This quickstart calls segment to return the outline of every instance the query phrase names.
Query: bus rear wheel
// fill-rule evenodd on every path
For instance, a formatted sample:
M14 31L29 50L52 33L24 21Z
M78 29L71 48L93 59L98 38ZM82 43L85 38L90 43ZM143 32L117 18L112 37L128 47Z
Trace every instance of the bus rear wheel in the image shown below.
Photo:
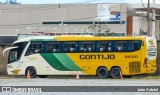
M121 74L120 76L121 69L118 67L113 67L110 72L110 76L115 79L117 79L121 77Z
M28 74L28 70L30 73L30 77L32 78L36 78L37 77L37 73L35 68L33 67L28 67L26 70L26 77Z
M101 78L107 78L109 75L109 73L106 67L99 67L97 71L97 76Z
M47 75L39 75L40 78L47 78L49 76Z

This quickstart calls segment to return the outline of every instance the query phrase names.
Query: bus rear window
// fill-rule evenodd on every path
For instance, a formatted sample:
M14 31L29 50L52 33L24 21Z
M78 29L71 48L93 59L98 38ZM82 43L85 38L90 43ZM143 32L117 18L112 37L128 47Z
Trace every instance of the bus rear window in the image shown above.
M141 47L141 41L130 41L130 51L136 51L140 49Z

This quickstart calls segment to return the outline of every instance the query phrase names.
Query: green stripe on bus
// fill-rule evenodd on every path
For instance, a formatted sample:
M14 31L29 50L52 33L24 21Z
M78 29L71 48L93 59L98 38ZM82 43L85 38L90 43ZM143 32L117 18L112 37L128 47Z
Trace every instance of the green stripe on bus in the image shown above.
M150 52L148 53L153 53L154 54L158 52Z
M68 56L67 54L63 53L64 54L60 53L56 53L58 54L53 54L58 60L59 58L59 60L64 66L72 71L83 71L83 69L82 69L75 64Z
M41 55L50 65L51 66L55 69L57 70L64 71L70 71L70 69L66 68L55 56L51 53L41 53Z

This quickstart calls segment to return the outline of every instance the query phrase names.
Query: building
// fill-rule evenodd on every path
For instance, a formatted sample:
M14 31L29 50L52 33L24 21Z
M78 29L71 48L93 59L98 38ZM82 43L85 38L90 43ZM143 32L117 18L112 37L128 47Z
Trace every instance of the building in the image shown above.
M144 35L146 34L148 30L147 25L147 19L145 15L139 15L142 14L146 14L146 10L144 10L141 5L137 6L128 4L96 4L85 3L81 4L43 4L39 5L31 4L33 5L13 4L1 4L0 7L1 8L0 13L0 29L1 35L7 35L28 34L35 33L52 35L57 34L93 34L97 35L101 33L101 34L110 36L115 35L113 36L135 35ZM156 33L159 33L159 21L157 20L155 25L156 29L155 28ZM160 9L160 8L156 7L156 9ZM156 4L156 6L157 6L160 4ZM154 9L154 6L151 7ZM158 16L157 13L156 16Z

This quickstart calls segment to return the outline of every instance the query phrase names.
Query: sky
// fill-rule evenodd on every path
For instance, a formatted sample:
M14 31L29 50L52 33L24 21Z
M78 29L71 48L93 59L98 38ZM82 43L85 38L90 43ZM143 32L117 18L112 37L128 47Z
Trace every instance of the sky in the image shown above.
M51 4L66 3L141 3L141 0L21 0L17 0L18 3L27 4ZM147 0L142 0L144 2L142 3L146 3L149 1ZM155 0L156 3L160 3L160 0ZM1 2L5 2L7 0L0 0ZM151 2L154 0L150 0Z

